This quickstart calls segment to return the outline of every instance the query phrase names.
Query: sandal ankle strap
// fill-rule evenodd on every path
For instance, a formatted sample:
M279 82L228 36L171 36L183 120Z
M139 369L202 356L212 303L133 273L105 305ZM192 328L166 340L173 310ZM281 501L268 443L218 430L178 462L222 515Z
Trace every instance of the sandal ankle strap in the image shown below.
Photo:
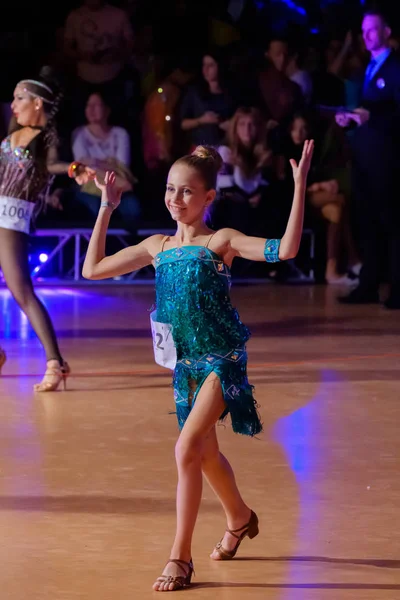
M186 576L187 574L186 570L187 568L189 572L191 569L194 573L192 558L189 562L183 560L177 559L169 559L166 564L173 563L179 566L184 572Z
M226 531L235 537L239 539L240 536L234 535L238 532L242 532L242 530L250 529L248 528L250 527L253 517L254 519L254 515L253 511L251 511L251 515L249 521L244 525L243 526L236 529L230 530L232 529L227 529Z

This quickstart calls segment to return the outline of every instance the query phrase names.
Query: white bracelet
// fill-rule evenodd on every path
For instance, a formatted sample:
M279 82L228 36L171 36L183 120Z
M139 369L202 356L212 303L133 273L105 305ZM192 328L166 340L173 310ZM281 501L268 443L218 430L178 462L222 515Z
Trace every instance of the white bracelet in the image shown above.
M112 204L108 202L101 202L100 207L101 208L110 208L113 212L114 208L113 204Z

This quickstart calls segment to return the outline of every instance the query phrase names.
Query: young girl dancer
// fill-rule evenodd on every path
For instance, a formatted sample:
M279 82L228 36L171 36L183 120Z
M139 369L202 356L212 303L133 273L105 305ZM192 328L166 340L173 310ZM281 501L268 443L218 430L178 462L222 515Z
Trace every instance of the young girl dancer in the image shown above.
M43 75L37 80L26 79L19 82L14 90L14 99L11 106L14 116L15 124L10 134L1 142L0 149L0 266L7 286L20 307L25 313L45 350L47 362L47 368L42 382L34 386L35 391L44 392L55 390L63 380L64 386L70 370L68 365L62 358L52 323L46 309L34 293L28 261L28 246L31 221L37 215L46 199L52 177L57 174L68 173L76 178L81 185L94 176L94 171L79 163L68 164L59 161L57 156L54 118L57 112L60 94L56 91L53 80ZM0 347L0 371L6 360L6 353Z
M121 195L116 187L114 173L107 173L104 184L97 183L102 192L101 208L93 231L83 269L84 277L97 280L124 274L153 263L156 270L157 321L171 324L177 359L174 375L174 391L178 421L181 431L176 447L176 458L178 473L176 534L167 566L152 588L157 591L174 591L190 585L193 569L191 549L192 537L201 499L203 473L219 499L226 514L228 527L224 536L214 549L210 557L216 560L232 560L244 537L254 538L258 533L257 515L247 506L239 493L231 466L219 450L215 425L230 412L234 432L255 436L262 428L246 372L247 357L245 345L250 335L229 300L230 266L236 255L250 260L275 262L296 257L301 240L306 182L313 151L313 141L306 141L300 163L291 162L295 184L293 204L286 231L282 239L268 240L244 235L232 229L222 229L213 233L204 223L205 214L215 197L216 177L223 160L212 147L197 147L193 153L177 160L169 172L165 198L166 207L177 224L176 234L171 237L156 235L111 256L105 256L105 241L111 213L119 204Z

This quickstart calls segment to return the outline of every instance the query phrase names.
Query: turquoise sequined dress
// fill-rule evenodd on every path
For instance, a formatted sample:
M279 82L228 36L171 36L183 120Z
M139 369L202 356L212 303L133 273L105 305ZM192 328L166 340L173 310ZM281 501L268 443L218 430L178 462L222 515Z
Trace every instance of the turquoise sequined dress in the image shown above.
M172 333L177 353L177 360L173 380L175 402L179 428L183 427L203 383L211 372L217 373L220 381L226 406L222 419L230 412L233 430L238 433L253 436L259 433L262 428L252 387L247 380L247 355L245 345L250 336L249 330L240 320L238 313L231 303L229 294L231 282L230 270L211 249L201 246L184 246L160 252L155 258L157 321L172 324ZM268 262L278 262L280 240L266 240L265 257Z

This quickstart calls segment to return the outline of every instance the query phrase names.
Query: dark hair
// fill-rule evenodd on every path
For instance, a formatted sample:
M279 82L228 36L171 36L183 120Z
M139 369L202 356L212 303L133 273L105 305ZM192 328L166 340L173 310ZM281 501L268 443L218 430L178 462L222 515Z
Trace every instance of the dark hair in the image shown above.
M55 120L60 108L64 95L60 77L50 66L44 66L39 73L39 79L51 89L53 93L53 102L49 109L45 105L45 109L47 116L47 122L45 128L45 140L48 145L58 145L58 138Z
M301 69L303 65L307 51L306 42L304 38L299 36L294 36L288 40L288 45L289 57L297 57L297 63Z
M269 38L266 46L265 50L267 53L270 49L272 43L274 42L278 42L284 44L286 44L289 50L290 46L289 40L288 38L284 36L280 36L276 35Z
M61 100L63 96L61 82L51 67L45 66L40 70L39 77L35 80L27 79L22 81L26 86L30 93L42 99L45 112L51 119L58 111Z
M59 110L63 95L61 84L59 79L51 67L45 66L40 71L39 76L35 79L22 79L18 84L24 85L26 89L32 96L40 98L43 102L43 108L47 117L47 121L43 131L46 145L49 146L57 144L58 140L55 124L55 118ZM19 128L14 119L10 124L9 133Z
M174 164L183 164L196 170L204 181L205 188L208 190L216 189L217 180L217 176L223 164L222 158L218 152L213 146L201 145L196 147L193 152L178 159Z
M218 67L218 82L221 88L225 90L229 87L228 74L226 64L226 56L223 50L213 47L215 48L210 48L202 52L200 60L201 76L199 82L199 89L202 95L209 95L209 89L208 84L204 78L202 71L202 66L204 57L209 56L217 63Z
M315 119L313 114L311 111L303 110L299 110L293 114L290 120L288 127L288 129L289 133L292 129L295 121L298 119L304 120L306 123L311 132L314 128L314 123Z
M104 105L105 106L110 109L110 101L107 94L102 91L102 90L98 89L94 89L87 95L86 100L86 105L92 96L96 96L100 98L100 99Z
M384 11L377 7L375 9L373 6L369 8L363 13L363 19L368 16L375 16L380 18L382 22L382 23L385 27L389 27L389 21Z

